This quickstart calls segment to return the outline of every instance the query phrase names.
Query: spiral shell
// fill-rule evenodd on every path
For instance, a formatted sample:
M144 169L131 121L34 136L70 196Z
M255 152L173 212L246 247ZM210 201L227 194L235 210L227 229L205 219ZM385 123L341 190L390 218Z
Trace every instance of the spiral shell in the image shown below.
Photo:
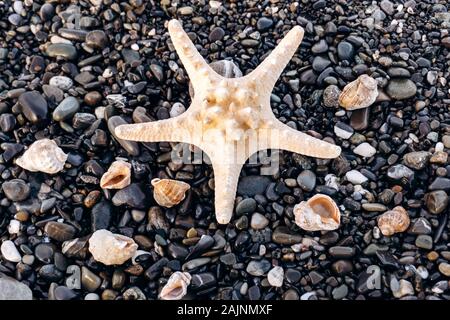
M62 170L67 159L68 155L64 153L62 149L52 140L48 139L42 139L34 142L24 153L21 157L16 160L16 164L25 169L34 172L43 172L51 174L54 174Z
M160 296L161 300L179 300L185 296L187 292L187 288L191 281L191 275L186 272L175 271L170 277L167 283L161 291Z
M343 90L339 97L339 104L347 110L353 110L365 108L369 107L370 105L374 103L378 95L377 82L376 80L367 75L363 74L354 81L346 85Z
M329 196L321 194L317 194L307 201L303 201L294 207L295 223L301 228L308 231L335 230L340 226L340 212L335 202Z
M410 224L410 219L408 214L406 210L401 206L397 206L391 210L387 211L378 217L378 226L380 230L384 236L390 236L396 233L400 233L406 231Z
M154 188L153 196L156 202L160 205L169 208L174 206L181 202L185 197L186 191L190 189L190 185L184 182L175 180L167 179L162 179L156 178L151 181L151 183Z
M109 168L107 172L105 172L101 178L100 184L101 188L108 189L121 189L129 185L131 181L131 164L124 161L118 160L120 161L114 161Z

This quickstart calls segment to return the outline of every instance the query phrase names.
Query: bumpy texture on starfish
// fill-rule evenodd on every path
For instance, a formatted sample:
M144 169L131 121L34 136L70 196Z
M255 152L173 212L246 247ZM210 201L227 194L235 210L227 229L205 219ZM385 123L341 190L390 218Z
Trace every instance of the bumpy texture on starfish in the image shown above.
M190 78L195 94L191 105L186 112L174 118L152 122L126 125L122 125L116 128L115 133L121 139L145 142L181 142L195 145L202 149L209 157L213 167L215 179L215 211L217 220L221 225L230 222L234 209L234 200L241 168L248 158L258 151L268 149L280 149L320 158L336 158L342 150L338 146L322 141L304 133L295 130L279 121L272 112L270 104L270 94L277 80L302 41L304 30L299 26L293 27L266 59L253 71L247 75L239 78L225 78L216 73L201 56L177 20L171 20L168 25L169 33L175 48Z

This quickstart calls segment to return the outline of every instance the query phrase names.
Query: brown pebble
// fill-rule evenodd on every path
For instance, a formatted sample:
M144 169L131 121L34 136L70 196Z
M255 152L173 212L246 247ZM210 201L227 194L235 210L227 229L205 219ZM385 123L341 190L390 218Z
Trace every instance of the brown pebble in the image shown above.
M439 254L435 251L430 251L427 255L428 260L433 261L437 260L439 258Z
M98 105L102 99L102 95L98 92L96 91L92 91L88 93L87 93L84 98L84 102L88 105L93 107Z
M91 208L97 203L101 196L101 192L98 190L93 190L86 196L83 202L86 208Z

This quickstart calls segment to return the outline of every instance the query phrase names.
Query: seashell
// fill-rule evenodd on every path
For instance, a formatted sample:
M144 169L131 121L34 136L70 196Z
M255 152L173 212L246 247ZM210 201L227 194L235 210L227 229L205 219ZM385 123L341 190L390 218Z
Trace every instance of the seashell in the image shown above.
M54 174L62 170L67 159L68 155L64 153L62 149L52 140L48 139L42 139L34 142L24 153L21 157L16 160L16 164L25 169L34 172L43 172L51 174Z
M138 246L133 239L119 234L114 234L106 229L102 229L94 232L89 240L89 251L95 260L106 265L121 265L131 258L132 258L136 251Z
M304 230L312 231L329 230L334 230L338 228L340 224L340 212L335 202L329 196L321 194L317 194L307 201L303 201L294 207L295 223Z
M151 181L152 186L154 187L154 191L153 195L156 202L160 205L169 208L174 206L181 202L185 197L186 191L190 189L190 185L184 182L175 180L167 179L162 179L156 178Z
M401 206L397 206L391 210L387 211L378 217L378 226L380 230L384 236L390 236L394 234L406 231L410 223L410 219L408 214L406 210Z
M370 105L374 103L378 95L377 82L376 80L367 75L363 74L354 81L346 85L343 90L339 97L339 104L347 110L353 110L365 108L369 107Z
M119 160L120 161L114 161L110 166L107 172L105 172L101 178L100 183L101 188L108 189L121 189L131 184L131 164L127 162Z
M163 288L160 293L160 298L164 300L179 300L185 296L187 292L187 288L191 281L191 275L186 272L175 271L170 277L167 283Z

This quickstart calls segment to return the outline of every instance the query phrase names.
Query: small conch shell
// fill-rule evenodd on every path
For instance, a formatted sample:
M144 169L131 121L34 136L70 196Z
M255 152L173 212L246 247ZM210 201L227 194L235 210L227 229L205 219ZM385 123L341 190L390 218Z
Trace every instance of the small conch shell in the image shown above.
M16 164L25 169L34 172L44 172L50 174L54 174L62 170L67 159L68 155L64 153L62 149L52 140L48 139L42 139L34 142L24 153L21 157L16 160Z
M295 223L301 228L308 231L335 230L340 226L340 212L335 202L329 196L321 194L317 194L307 201L303 201L294 207Z
M181 202L185 197L186 191L190 189L190 185L184 182L175 180L167 179L162 179L156 178L151 181L152 186L154 187L154 191L153 195L156 202L160 205L169 208L174 206Z
M346 85L343 90L339 97L339 104L347 110L353 110L365 108L369 107L370 105L374 103L378 95L377 82L376 80L367 75L363 74L354 81Z
M397 206L391 210L387 211L378 217L378 226L380 230L384 236L390 236L394 234L394 233L398 233L406 231L410 224L410 219L408 214L406 210L401 206Z
M167 283L163 288L160 293L160 298L163 300L179 300L185 296L187 292L187 288L191 281L191 275L186 272L175 271L170 277Z
M101 188L108 189L121 189L129 185L131 181L131 164L127 162L119 160L120 161L114 161L110 166L107 172L105 172L101 178L100 183Z

